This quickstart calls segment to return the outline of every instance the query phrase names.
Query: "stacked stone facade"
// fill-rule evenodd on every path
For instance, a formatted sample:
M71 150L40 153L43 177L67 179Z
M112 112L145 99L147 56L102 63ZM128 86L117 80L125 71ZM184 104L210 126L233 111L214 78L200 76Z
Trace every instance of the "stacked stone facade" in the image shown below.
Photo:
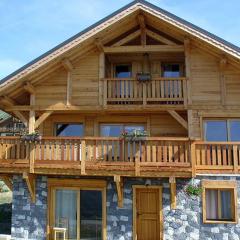
M163 186L163 234L164 240L228 240L240 240L240 224L203 224L202 219L202 202L201 197L197 198L192 198L185 194L185 187L191 180L177 179L177 208L174 210L170 209L170 187L167 179L161 178L156 179L149 179L148 182L151 185L159 185ZM20 176L14 176L13 180L14 184L13 197L12 232L12 239L27 239L42 240L46 239L47 213L47 177L41 176L37 178L36 191L36 204L31 204L26 184ZM133 236L132 230L133 222L133 194L132 185L144 185L148 179L136 178L128 178L124 179L124 203L123 208L118 208L117 203L117 198L116 187L112 178L107 178L107 240L131 240ZM225 180L236 180L238 184L238 197L240 197L240 178L236 177L201 177L193 180L200 184L202 179ZM237 207L240 208L240 200Z

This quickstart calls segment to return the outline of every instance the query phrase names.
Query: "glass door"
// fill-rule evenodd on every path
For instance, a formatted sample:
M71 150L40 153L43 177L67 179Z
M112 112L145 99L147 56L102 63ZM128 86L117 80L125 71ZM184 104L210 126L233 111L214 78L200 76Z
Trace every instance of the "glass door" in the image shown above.
M54 222L54 228L62 229L66 229L66 239L71 240L101 240L103 235L102 229L103 227L103 215L102 194L103 194L102 190L80 189L56 189L55 192ZM60 231L57 235L58 240L63 240L63 233Z

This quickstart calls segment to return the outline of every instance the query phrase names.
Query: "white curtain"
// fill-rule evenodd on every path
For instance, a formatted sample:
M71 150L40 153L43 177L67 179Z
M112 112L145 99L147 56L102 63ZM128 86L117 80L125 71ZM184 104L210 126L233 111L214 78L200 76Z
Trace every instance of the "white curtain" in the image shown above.
M62 227L67 228L67 234L69 239L77 239L77 195L78 191L72 190L66 190L62 189L60 190L56 190L55 219L55 223L56 227Z
M218 191L216 190L206 190L206 216L207 220L214 220L218 219Z

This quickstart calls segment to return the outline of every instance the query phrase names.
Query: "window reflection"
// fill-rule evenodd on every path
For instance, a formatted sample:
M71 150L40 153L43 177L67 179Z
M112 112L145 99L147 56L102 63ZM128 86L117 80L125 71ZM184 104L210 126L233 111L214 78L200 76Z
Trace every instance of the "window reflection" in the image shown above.
M228 120L208 120L204 122L205 140L210 141L240 141L240 120L226 119Z
M74 136L79 137L77 136L82 137L83 135L83 124L75 124L63 123L59 123L61 124L56 124L56 136L63 136L61 137L67 136L65 137L70 136Z

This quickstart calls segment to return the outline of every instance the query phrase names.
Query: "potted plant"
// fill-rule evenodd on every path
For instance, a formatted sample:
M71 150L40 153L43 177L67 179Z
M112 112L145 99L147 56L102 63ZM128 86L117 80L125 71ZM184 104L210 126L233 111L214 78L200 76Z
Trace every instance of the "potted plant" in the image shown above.
M193 179L191 182L192 183L190 183L185 187L185 191L188 196L193 197L199 197L201 195L202 191L201 185L200 187L199 184L194 183Z
M124 131L121 135L124 140L129 141L145 141L147 136L148 136L147 132L145 131L139 130L135 130L131 132Z
M149 82L151 79L152 78L150 73L145 73L141 72L143 73L137 73L136 75L136 79L140 82Z
M21 140L23 141L32 142L41 141L42 137L38 132L35 132L31 133L26 133L22 135L21 136Z

